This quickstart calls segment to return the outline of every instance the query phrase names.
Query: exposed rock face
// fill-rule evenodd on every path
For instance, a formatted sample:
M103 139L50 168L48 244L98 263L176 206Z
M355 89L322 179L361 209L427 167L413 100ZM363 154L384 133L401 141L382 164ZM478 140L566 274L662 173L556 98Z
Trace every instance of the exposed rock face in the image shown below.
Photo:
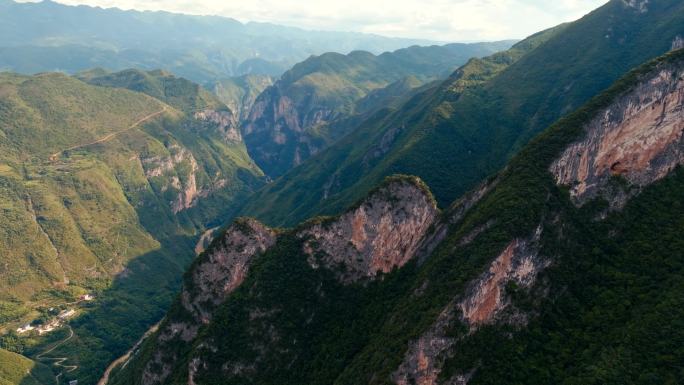
M441 371L441 367L446 356L445 353L457 343L455 338L445 336L447 329L456 317L454 304L450 303L440 314L434 324L416 341L411 344L400 366L392 375L392 381L398 385L436 385L438 377Z
M366 199L355 209L334 220L313 225L300 232L297 236L304 239L304 250L312 267L317 268L321 265L336 271L343 282L350 282L365 278L374 277L379 273L386 273L397 267L401 267L415 255L422 239L430 226L434 221L438 211L430 194L421 186L416 178L391 181L382 187Z
M541 226L530 240L514 239L492 263L487 271L472 284L465 297L458 305L461 310L464 321L473 328L479 325L495 322L497 316L508 304L508 300L505 295L505 287L510 282L515 282L519 287L530 288L535 281L538 272L547 265L538 258L538 252L536 244L541 234Z
M173 212L177 213L195 206L201 198L204 198L213 192L223 187L227 184L227 180L219 174L215 175L212 182L198 187L197 178L197 174L200 169L198 164L192 153L179 145L173 144L168 149L171 155L166 157L157 156L148 158L140 159L145 169L145 174L148 179L165 177L165 180L161 187L161 193L171 189L178 190L175 199L169 202ZM179 177L178 172L187 171L187 175L183 175L183 182Z
M176 199L169 203L174 213L177 213L195 205L200 192L197 187L196 176L198 169L198 164L191 152L181 146L173 144L168 149L171 155L167 157L162 157L158 156L140 159L145 169L145 174L148 179L164 177L169 176L161 188L163 192L171 188L178 190ZM176 174L184 164L188 166L190 172L183 179L183 184Z
M568 147L550 168L558 183L571 187L571 196L575 203L580 205L597 196L605 196L614 208L623 206L626 199L611 191L611 182L623 180L632 186L631 195L640 188L664 177L678 165L684 163L684 143L682 136L684 129L684 69L668 67L658 69L657 73L641 83L627 94L620 97L608 108L598 114L585 128L586 133L584 138Z
M192 272L193 291L194 295L184 290L181 296L183 305L205 323L211 318L211 310L217 305L224 301L227 295L240 285L244 279L254 256L262 253L274 244L276 239L275 232L253 219L244 219L236 221L222 237L220 245L206 254L195 267ZM212 306L206 307L207 303Z
M684 48L684 37L683 39L680 35L676 36L672 43L671 50L675 50L682 49Z
M168 149L171 155L167 157L162 157L158 156L140 159L145 169L145 174L147 178L158 177L162 176L166 173L175 170L176 166L186 161L193 163L197 163L192 154L183 147L176 145L171 145Z
M621 0L624 5L634 9L640 12L641 13L646 13L648 10L648 5L650 1L651 0Z
M296 166L325 147L325 141L313 135L308 130L333 118L333 110L315 104L313 100L305 100L295 101L282 90L284 86L282 82L277 82L274 86L268 87L257 99L242 126L242 131L251 156L255 159L256 163L270 176L278 176L292 167Z
M200 111L194 114L195 119L196 119L213 124L226 141L235 142L242 142L242 137L239 129L238 128L239 123L236 117L229 111L218 111L210 109Z
M452 350L457 348L458 339L447 335L448 328L458 319L458 313L461 313L461 319L474 331L480 325L500 321L497 316L510 304L505 294L505 286L512 281L524 288L531 288L539 271L549 265L538 257L538 242L542 231L540 226L530 239L514 239L491 264L484 274L471 283L464 297L451 301L439 315L433 325L416 340L411 343L400 366L392 375L393 382L398 385L436 385L444 361ZM461 373L448 380L445 384L466 384L473 373ZM505 323L517 320L504 320Z
M162 384L173 369L177 359L174 344L187 344L194 340L201 325L208 323L211 319L213 310L225 300L243 281L255 256L261 254L274 244L276 240L275 232L253 219L239 219L225 231L225 233L213 248L205 254L201 255L190 271L190 283L184 287L181 293L181 303L183 310L188 312L188 316L181 319L170 318L159 332L154 355L145 368L142 378L144 384ZM190 364L190 379L200 363L193 360Z

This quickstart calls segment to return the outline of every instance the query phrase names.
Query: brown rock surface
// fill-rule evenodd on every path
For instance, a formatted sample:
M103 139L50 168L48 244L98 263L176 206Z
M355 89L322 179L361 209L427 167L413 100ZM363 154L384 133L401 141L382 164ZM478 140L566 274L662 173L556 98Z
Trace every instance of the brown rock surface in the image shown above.
M678 165L684 163L684 142L681 137L684 132L684 70L673 68L661 68L654 77L642 82L627 94L619 98L608 108L598 114L585 128L586 133L584 138L568 147L550 168L558 183L571 187L571 196L578 206L599 195L606 197L616 208L625 202L614 198L614 194L609 193L609 183L612 177L619 176L638 189L664 177Z
M170 319L163 325L158 334L154 355L147 365L142 376L143 384L161 384L172 371L177 359L173 346L177 346L179 341L183 344L191 343L195 338L201 325L209 322L212 317L212 311L228 297L243 281L255 256L265 251L276 242L275 232L253 219L238 219L208 251L201 255L190 271L190 288L186 284L181 293L181 304L190 316L180 320ZM199 363L192 360L190 369L196 368Z
M435 219L438 211L429 193L420 185L417 178L396 180L387 184L372 194L357 207L334 220L312 225L298 233L298 237L305 239L304 250L309 256L309 262L314 267L321 265L334 270L341 266L340 278L346 282L356 281L362 278L373 277L380 273L389 273L393 268L402 266L414 256L426 232Z

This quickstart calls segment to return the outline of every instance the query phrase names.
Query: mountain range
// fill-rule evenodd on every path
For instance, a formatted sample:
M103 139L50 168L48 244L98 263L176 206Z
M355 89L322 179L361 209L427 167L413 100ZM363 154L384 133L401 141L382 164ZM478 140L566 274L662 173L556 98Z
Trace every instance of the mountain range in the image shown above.
M95 86L63 74L49 73L33 76L0 74L0 118L2 125L0 168L3 230L0 243L3 257L0 285L0 301L3 311L3 324L39 317L50 309L94 290L105 297L101 315L91 322L105 321L112 325L106 314L113 304L125 315L115 333L104 325L90 326L86 320L79 341L87 345L87 337L100 333L108 342L104 353L83 358L106 366L118 340L123 350L163 310L175 288L175 282L193 254L195 235L221 222L225 205L236 203L264 183L264 175L248 155L239 133L232 125L232 113L209 92L186 80L161 72L127 71L89 79ZM106 290L114 277L118 277L114 288ZM146 276L148 268L155 272L153 277Z
M682 193L684 184L684 4L677 0L613 0L576 21L545 30L520 41L406 47L407 41L355 34L321 33L209 17L66 6L50 2L26 4L0 0L0 29L7 37L1 59L43 66L76 48L93 60L101 49L113 55L103 63L80 61L65 73L0 74L0 384L52 384L77 380L79 384L348 384L447 385L519 383L622 384L676 383L684 376L683 321ZM131 49L150 61L129 60ZM207 65L199 51L216 59ZM186 53L196 59L179 66ZM171 30L186 25L188 34Z
M684 15L681 3L669 1L653 2L645 13L623 1L612 1L577 21L537 34L517 44L510 50L482 60L473 60L452 74L450 78L415 96L395 110L380 111L361 123L348 135L298 168L294 169L253 195L236 215L250 215L273 226L293 225L311 216L336 213L359 199L387 176L398 173L418 176L428 184L441 206L445 206L500 169L531 138L563 115L573 111L632 68L673 48L684 34Z
M426 183L413 176L392 176L341 215L307 221L289 230L272 229L252 219L237 219L186 272L183 290L158 330L114 379L122 384L194 383L249 384L363 384L640 383L675 383L682 373L675 364L684 357L681 307L682 280L681 219L684 153L682 114L684 107L684 51L678 50L635 69L585 105L554 124L513 157L505 169L441 212Z
M160 12L145 12L84 6L69 6L48 0L36 3L1 0L0 5L0 33L3 37L0 47L0 69L29 74L48 71L78 72L96 67L103 67L115 71L131 68L150 70L161 68L202 84L246 74L280 75L293 65L311 55L318 55L332 51L347 53L356 50L366 50L377 54L418 44L427 45L436 43L423 40L391 38L360 33L311 31L265 23L252 22L244 24L234 19L212 16L197 16Z
M510 47L511 41L489 43L451 44L440 46L420 47L416 46L376 55L362 51L355 51L348 54L328 53L310 58L296 65L288 71L272 86L264 90L254 102L249 113L242 123L242 130L251 156L267 175L273 178L282 174L332 144L355 128L355 124L328 124L362 114L369 115L380 106L384 107L389 104L387 98L406 96L414 89L426 83L446 77L470 58L479 58ZM363 118L356 117L353 122Z

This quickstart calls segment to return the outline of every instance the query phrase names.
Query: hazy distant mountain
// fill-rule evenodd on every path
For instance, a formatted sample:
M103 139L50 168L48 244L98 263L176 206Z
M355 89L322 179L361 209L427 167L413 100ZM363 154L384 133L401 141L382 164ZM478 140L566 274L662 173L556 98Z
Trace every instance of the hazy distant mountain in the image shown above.
M204 83L212 80L251 73L279 75L293 65L311 55L332 51L346 53L355 50L365 50L376 53L394 50L416 44L434 44L430 41L393 38L350 32L316 32L264 23L243 23L229 18L213 16L195 16L162 12L125 11L118 9L105 9L86 6L68 6L49 1L38 3L17 3L10 0L0 0L0 69L26 73L57 70L75 72L99 66L114 70L129 68L155 69L162 68L194 81Z

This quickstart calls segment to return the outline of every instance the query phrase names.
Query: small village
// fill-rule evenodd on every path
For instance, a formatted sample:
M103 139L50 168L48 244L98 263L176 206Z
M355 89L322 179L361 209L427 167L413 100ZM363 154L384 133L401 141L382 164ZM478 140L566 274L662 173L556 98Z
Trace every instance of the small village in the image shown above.
M31 332L36 333L41 336L57 329L64 325L67 321L75 316L78 312L73 308L68 308L63 310L62 310L54 317L49 320L50 321L40 323L35 320L16 329L16 331L19 335ZM76 305L82 302L89 302L96 298L90 294L85 294L80 296L78 300L74 302L65 304L68 305ZM56 307L52 307L47 310L53 312L57 311Z

